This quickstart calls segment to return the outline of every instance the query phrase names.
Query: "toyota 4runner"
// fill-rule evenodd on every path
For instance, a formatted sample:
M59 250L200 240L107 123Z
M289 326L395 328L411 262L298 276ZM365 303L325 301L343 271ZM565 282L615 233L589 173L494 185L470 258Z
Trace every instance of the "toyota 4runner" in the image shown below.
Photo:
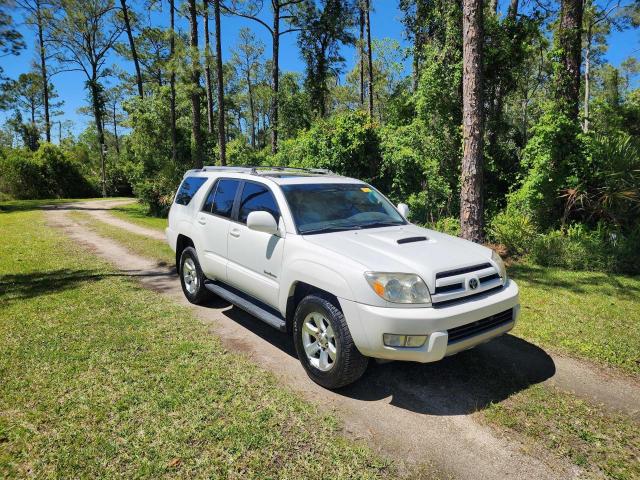
M177 269L185 296L191 303L202 304L213 293L281 331L292 334L298 357L312 380L327 388L337 388L355 381L364 373L369 358L423 362L432 362L490 340L512 329L519 312L518 287L508 278L500 256L483 246L409 223L407 205L401 204L396 207L371 185L322 170L273 167L206 167L186 172L171 209L166 234L169 245L175 252Z

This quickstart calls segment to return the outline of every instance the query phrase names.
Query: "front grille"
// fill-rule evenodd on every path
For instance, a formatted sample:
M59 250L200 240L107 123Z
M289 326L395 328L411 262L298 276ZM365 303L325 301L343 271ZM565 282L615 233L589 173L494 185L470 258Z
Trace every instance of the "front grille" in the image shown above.
M434 307L441 307L462 301L467 301L478 295L482 295L500 289L502 286L501 278L495 267L490 263L485 263L438 272L436 272L435 279L435 287L432 296L432 302ZM475 278L479 282L470 283Z
M445 293L464 288L462 283L456 283L449 285L436 287L435 292L435 294L438 294Z
M478 278L481 284L484 283L494 280L499 279L500 277L498 273L496 273L494 274Z
M436 279L459 275L491 267L491 263L485 263L483 264L477 265L469 267L462 268L446 271L440 272L436 274Z
M513 319L513 313L512 309L510 309L471 323L457 327L448 330L448 344L453 344L493 329L510 323Z

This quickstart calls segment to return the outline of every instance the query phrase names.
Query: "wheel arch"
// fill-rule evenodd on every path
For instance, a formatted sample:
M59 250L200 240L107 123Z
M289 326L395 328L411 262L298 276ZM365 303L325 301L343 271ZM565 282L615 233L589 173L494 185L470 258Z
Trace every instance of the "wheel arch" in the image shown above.
M195 248L193 240L189 237L180 233L177 238L176 245L176 253L175 260L176 268L179 272L180 268L180 260L182 253L186 247L191 247Z

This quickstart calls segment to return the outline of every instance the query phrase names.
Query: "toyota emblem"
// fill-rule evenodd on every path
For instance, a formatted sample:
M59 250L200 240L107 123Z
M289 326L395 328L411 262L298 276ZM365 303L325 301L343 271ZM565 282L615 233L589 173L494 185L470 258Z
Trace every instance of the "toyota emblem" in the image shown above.
M469 281L469 288L472 290L474 290L478 288L479 284L478 280L475 278L471 278Z

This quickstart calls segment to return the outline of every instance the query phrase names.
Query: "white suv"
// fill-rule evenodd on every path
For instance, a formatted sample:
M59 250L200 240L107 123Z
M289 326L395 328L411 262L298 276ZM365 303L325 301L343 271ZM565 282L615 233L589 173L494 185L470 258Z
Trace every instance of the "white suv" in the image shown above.
M176 254L176 263L185 296L193 303L202 304L212 292L281 331L292 333L300 361L313 380L326 388L337 388L356 381L366 369L368 358L431 362L483 343L512 329L519 312L518 287L507 276L502 260L490 248L411 224L406 219L408 208L402 203L396 209L377 189L356 179L343 177L322 170L273 167L208 167L187 171L170 210L166 238Z

